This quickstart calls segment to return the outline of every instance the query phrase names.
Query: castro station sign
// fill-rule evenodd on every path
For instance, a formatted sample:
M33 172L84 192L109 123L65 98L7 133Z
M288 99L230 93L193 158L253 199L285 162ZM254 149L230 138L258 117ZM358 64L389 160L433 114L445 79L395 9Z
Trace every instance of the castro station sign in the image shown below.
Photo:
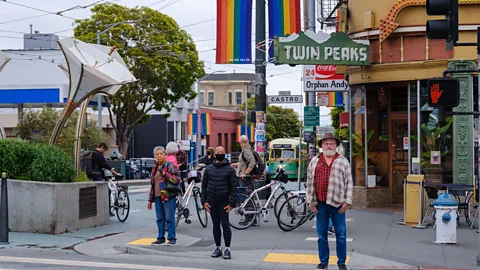
M368 40L358 40L354 41L343 32L335 33L331 35L322 32L316 33L309 31L297 33L286 37L275 37L274 42L274 63L277 65L281 64L300 65L317 65L321 64L351 66L366 66L370 65L370 48Z

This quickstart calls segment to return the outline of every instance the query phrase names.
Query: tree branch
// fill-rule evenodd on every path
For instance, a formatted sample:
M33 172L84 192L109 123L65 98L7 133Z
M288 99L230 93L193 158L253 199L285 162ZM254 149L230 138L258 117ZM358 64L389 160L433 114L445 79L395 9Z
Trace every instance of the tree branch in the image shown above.
M111 106L107 106L109 113L109 115L110 121L114 129L117 130L116 122L115 124L113 118L113 113L111 109ZM111 104L113 104L109 101L111 101L109 97L107 96L106 98L108 103Z

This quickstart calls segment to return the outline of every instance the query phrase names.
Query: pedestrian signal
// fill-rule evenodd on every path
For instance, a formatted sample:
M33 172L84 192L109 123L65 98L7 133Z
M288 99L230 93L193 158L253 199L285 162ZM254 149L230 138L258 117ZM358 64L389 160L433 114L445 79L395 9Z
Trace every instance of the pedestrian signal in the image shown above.
M460 99L459 83L458 79L452 78L443 78L439 79L432 79L428 80L428 91L429 89L428 98L428 105L432 107L455 107L459 105Z

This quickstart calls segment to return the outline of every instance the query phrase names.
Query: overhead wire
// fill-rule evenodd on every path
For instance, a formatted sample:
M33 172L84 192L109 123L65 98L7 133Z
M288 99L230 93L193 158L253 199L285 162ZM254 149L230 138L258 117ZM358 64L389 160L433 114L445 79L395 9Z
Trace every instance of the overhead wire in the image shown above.
M11 0L2 0L1 2L8 3L14 5L15 5L29 9L30 9L46 13L53 15L56 15L73 20L75 20L77 19L61 14L61 12L52 12L37 8L30 6L25 5L10 1Z

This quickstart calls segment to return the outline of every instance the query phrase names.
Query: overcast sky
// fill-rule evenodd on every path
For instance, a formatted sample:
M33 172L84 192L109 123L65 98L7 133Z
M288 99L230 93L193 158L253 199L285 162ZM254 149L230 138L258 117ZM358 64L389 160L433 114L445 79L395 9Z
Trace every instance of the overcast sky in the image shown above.
M32 30L37 30L43 33L55 33L61 37L68 37L73 36L73 20L90 17L90 8L84 9L80 8L61 13L65 16L60 16L46 12L54 13L78 6L86 6L98 2L102 3L107 1L91 0L46 0L42 1L34 0L8 0L5 2L0 0L0 49L23 49L23 33L30 33L30 24L34 25ZM205 61L206 73L218 70L223 70L227 72L239 72L254 73L254 65L215 65L216 11L216 0L118 0L113 2L130 7L141 6L149 6L171 16L184 29L191 35L197 46L201 60ZM287 65L276 66L270 63L267 67L267 95L277 95L279 91L291 91L292 95L302 95L301 66L291 67ZM321 126L330 125L329 108L322 107ZM303 104L286 104L281 106L294 108L299 115L303 117ZM253 24L251 33L255 34L255 28ZM253 11L253 21L255 21L255 11ZM25 20L18 19L33 17ZM255 49L252 44L252 51ZM316 29L319 30L319 24ZM251 56L254 57L254 51Z

